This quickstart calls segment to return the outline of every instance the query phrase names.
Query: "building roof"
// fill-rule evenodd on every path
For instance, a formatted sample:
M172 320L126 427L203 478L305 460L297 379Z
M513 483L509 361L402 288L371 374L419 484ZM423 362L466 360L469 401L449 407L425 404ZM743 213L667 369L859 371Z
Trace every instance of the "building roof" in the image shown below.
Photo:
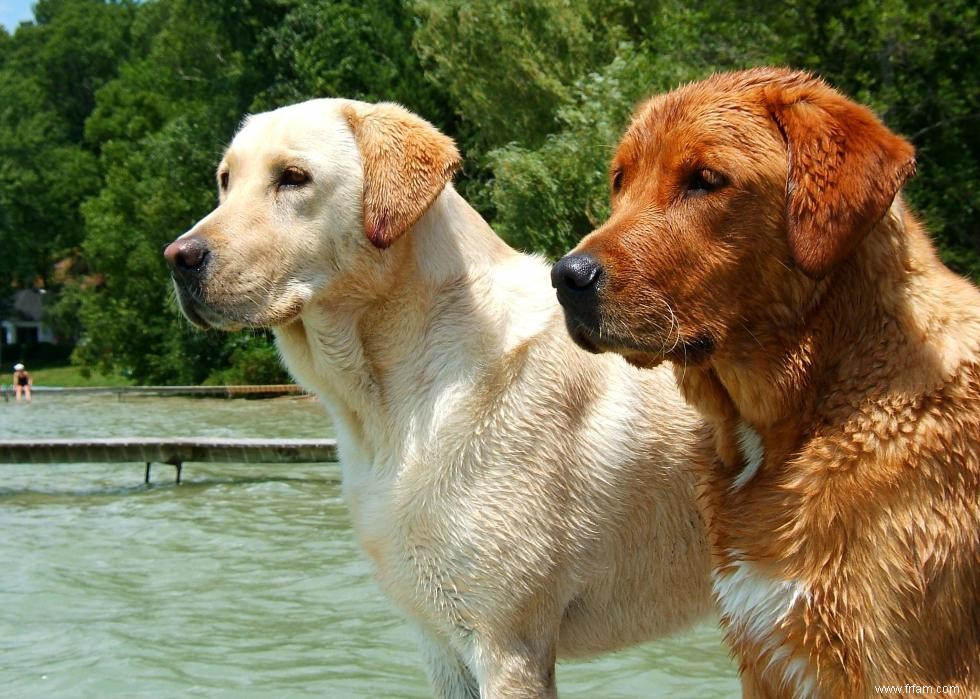
M43 313L42 292L36 289L22 289L13 294L4 305L5 306L3 315L6 320L37 322L41 321Z

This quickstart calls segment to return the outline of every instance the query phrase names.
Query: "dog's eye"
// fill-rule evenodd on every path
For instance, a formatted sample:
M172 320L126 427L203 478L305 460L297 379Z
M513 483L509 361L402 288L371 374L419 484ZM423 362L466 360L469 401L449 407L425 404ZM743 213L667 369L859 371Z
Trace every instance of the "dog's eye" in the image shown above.
M709 193L719 190L727 184L726 179L720 174L708 168L698 168L691 176L686 185L685 196L692 197L702 196Z
M299 169L290 167L284 169L280 176L278 184L281 187L299 187L306 184L310 181L309 174Z
M622 187L624 177L624 173L621 168L617 168L617 169L613 171L611 185L613 194L618 194Z
M229 183L230 176L228 171L224 171L219 174L219 186L222 191L227 191Z

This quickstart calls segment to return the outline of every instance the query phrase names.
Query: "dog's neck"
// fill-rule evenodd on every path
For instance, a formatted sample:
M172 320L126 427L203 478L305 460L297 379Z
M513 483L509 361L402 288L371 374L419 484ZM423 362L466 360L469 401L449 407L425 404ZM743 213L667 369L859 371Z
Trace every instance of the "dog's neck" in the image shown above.
M508 269L539 263L510 249L449 185L414 226L386 250L366 250L353 269L315 299L296 322L275 331L287 366L301 384L319 394L338 424L338 432L380 461L399 461L412 446L413 435L432 434L431 421L442 419L453 396L475 379L476 373L523 340L524 318L511 318L514 307L533 318L538 311L509 297ZM546 269L536 270L547 286Z
M806 301L797 309L795 322L774 322L773 317L746 318L709 362L699 367L677 367L676 373L687 398L716 425L718 454L729 467L743 469L747 459L744 435L756 433L766 463L780 463L793 453L817 423L844 419L856 406L834 404L836 395L868 395L901 373L908 389L920 392L932 391L946 380L967 355L976 351L977 340L968 348L961 334L947 330L970 320L950 317L956 307L947 308L948 294L962 293L967 284L943 268L919 226L898 201L848 260L821 281L811 281L798 274L794 282L807 290ZM943 357L927 356L929 346L944 345Z

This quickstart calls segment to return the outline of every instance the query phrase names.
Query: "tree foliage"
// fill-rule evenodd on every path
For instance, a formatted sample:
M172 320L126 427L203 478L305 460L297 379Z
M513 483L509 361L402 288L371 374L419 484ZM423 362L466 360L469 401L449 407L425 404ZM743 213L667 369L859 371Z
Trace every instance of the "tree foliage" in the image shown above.
M24 285L49 275L52 261L78 247L85 234L79 211L81 202L98 191L99 177L96 153L81 139L85 116L91 111L98 88L113 76L126 47L126 30L132 8L124 4L108 4L95 0L40 0L35 7L37 23L21 25L14 36L0 43L0 231L5 255L0 256L0 279Z
M717 71L770 63L810 69L873 109L917 147L919 170L906 192L933 232L949 265L980 279L980 248L974 222L980 212L980 94L977 7L965 0L929 4L898 0L760 2L600 0L246 0L230 3L190 0L38 0L34 22L0 35L0 280L6 288L42 283L61 298L52 315L61 335L78 340L75 357L84 364L121 371L145 382L264 381L283 378L266 333L200 333L180 318L173 301L160 249L215 205L212 170L242 115L319 95L399 101L455 136L467 160L458 186L512 244L558 257L607 216L607 162L634 106L646 96Z

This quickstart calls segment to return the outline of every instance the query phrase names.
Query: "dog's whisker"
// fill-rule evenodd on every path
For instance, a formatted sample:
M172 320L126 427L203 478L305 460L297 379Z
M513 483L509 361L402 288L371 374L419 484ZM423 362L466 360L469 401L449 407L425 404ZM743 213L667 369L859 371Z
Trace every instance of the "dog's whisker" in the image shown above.
M670 319L671 323L668 335L673 334L674 338L674 341L668 352L673 352L682 341L679 321L678 321L675 313L669 302L664 302L670 314Z
M753 332L740 320L736 319L738 323L752 338L761 349L765 350L765 346L763 344Z

